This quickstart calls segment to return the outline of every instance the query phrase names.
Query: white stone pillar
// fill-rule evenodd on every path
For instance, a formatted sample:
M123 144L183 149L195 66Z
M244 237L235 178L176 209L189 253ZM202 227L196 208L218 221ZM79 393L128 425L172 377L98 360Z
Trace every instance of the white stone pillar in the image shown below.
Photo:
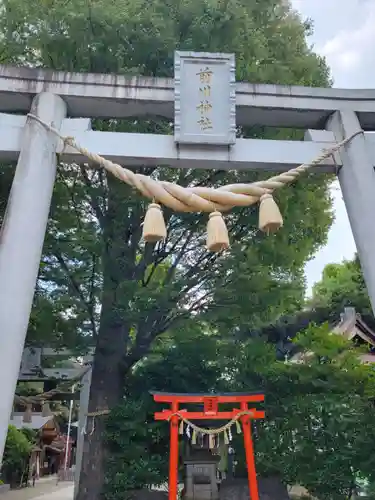
M340 152L343 165L338 172L338 178L361 264L373 311L375 312L375 228L374 224L375 210L375 171L367 147L364 135L360 134L353 138ZM352 111L335 112L328 122L327 128L334 132L337 142L362 130L356 113Z
M85 438L84 433L86 425L87 415L89 403L90 389L91 384L92 368L90 368L85 374L82 378L81 383L80 402L79 415L78 430L77 443L76 462L75 466L74 489L74 498L76 498L78 492L80 477L80 471L81 473Z
M24 130L23 140L4 220L0 235L0 391L1 395L0 414L0 463L1 463L19 371L40 262L56 172L56 150L58 138L46 130L43 126L32 119L28 117ZM31 113L38 116L44 121L59 129L66 114L66 105L59 96L48 93L42 93L34 98L31 109Z

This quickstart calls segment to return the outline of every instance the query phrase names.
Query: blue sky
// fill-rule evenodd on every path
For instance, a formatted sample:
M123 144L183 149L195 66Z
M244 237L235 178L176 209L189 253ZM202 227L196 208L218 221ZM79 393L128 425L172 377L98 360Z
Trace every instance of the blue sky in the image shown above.
M375 0L291 0L294 8L298 10L303 18L309 18L313 21L314 29L314 34L309 40L315 51L325 57L331 70L335 88L375 88ZM335 222L329 234L328 242L306 266L306 274L309 291L314 282L319 281L323 269L326 264L352 258L355 251L355 246L339 185L335 183L333 187Z

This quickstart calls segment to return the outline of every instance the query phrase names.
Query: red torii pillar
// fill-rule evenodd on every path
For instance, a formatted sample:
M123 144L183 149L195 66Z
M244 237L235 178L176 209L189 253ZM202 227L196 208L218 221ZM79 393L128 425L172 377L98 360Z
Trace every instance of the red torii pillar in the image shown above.
M243 431L248 477L250 500L259 500L258 486L257 482L254 451L251 427L251 420L264 418L265 413L254 408L248 408L248 403L256 403L264 401L264 394L258 393L198 394L180 394L174 393L152 392L155 402L162 403L170 403L170 409L156 412L154 416L155 420L170 420L170 450L169 473L169 500L177 500L178 486L178 441L180 416L189 420L230 420L236 417L241 412L248 411L249 413L240 417ZM199 412L190 411L178 408L181 403L200 403L204 405L203 411ZM230 403L239 404L239 408L223 411L218 410L218 403Z

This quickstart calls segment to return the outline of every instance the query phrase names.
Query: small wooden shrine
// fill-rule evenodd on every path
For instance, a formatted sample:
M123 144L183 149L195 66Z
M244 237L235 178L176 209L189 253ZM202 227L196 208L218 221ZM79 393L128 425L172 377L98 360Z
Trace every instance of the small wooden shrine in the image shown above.
M219 441L219 437L215 435L215 440L211 441L208 435L198 434L192 444L192 437L188 427L186 426L184 438L184 467L185 471L184 492L184 500L190 499L193 500L197 499L204 500L217 500L219 496L217 477L217 470L220 457L217 453ZM214 421L196 421L196 425L210 428L215 427Z
M259 500L251 424L251 420L264 418L264 411L256 409L256 403L264 402L264 395L260 393L197 394L184 394L153 392L155 402L169 404L169 408L155 413L155 420L165 420L170 422L170 453L169 476L169 500L177 500L178 474L179 436L187 435L196 454L186 461L185 500L213 500L218 497L216 474L218 458L207 452L217 447L217 440L221 438L225 444L229 444L232 436L232 427L238 433L243 433L247 467L250 500ZM206 421L228 420L228 422L220 427L214 428L201 427L194 422ZM182 407L193 403L195 412ZM222 411L219 410L219 404L225 404L226 408ZM201 450L199 455L197 447L201 442ZM228 410L229 405L236 406Z
M9 424L14 426L19 429L25 428L34 430L37 434L37 441L31 452L30 463L30 472L35 467L38 477L56 473L61 465L62 458L64 455L66 443L66 439L61 435L60 426L53 414L45 415L41 412L34 412L30 409L25 412L13 412Z

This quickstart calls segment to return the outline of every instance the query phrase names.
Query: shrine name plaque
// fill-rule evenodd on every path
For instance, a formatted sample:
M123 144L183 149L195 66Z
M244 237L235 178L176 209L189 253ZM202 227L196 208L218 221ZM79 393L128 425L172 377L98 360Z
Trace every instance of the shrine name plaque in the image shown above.
M236 139L236 99L235 76L235 59L234 54L183 52L176 51L175 56L175 106L174 137L176 143L185 144L204 144L221 146L234 144Z

